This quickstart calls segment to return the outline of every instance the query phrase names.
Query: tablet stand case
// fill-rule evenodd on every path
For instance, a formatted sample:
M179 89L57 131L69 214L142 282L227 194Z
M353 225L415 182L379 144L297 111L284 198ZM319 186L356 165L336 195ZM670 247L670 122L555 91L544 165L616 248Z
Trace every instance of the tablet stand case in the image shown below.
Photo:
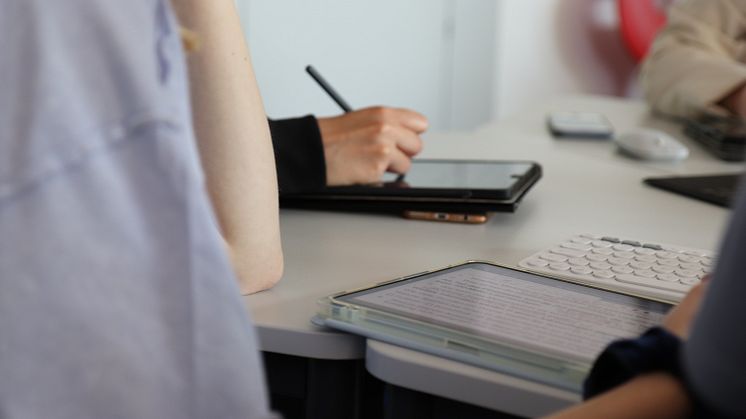
M386 195L377 190L373 193L366 193L366 187L357 188L359 192L351 192L352 188L328 188L317 193L280 194L280 206L284 208L292 208L326 210L371 212L399 214L405 211L424 211L481 214L492 212L514 212L526 194L541 177L542 173L541 167L535 163L533 169L528 173L524 182L513 191L513 196L507 199L494 199L459 195L452 193L444 193L440 195L426 195L421 192L412 194L412 196L396 195ZM341 193L334 193L337 189Z

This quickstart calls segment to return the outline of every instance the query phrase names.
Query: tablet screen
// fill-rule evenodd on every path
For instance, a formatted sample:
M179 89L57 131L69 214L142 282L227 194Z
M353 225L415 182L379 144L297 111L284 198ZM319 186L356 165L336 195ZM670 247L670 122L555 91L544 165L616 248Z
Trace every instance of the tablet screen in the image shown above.
M410 169L403 178L398 179L398 175L390 173L385 174L382 180L385 183L403 182L402 187L431 189L502 190L508 190L527 175L534 165L528 162L486 161L420 160L414 160Z
M471 263L341 296L337 300L394 314L404 317L539 351L585 362L592 362L608 343L616 339L636 336L653 326L660 324L670 305L548 278L533 274L482 263Z

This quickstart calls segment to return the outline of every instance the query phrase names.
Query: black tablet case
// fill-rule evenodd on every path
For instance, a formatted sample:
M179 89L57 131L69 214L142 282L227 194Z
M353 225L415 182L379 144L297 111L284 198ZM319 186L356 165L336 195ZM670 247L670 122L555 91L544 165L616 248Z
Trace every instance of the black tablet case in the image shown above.
M650 178L644 179L644 183L662 189L696 199L724 207L730 207L732 198L735 196L741 174L728 174L726 175L689 176L673 177Z
M523 182L516 187L511 196L506 199L495 199L471 196L453 191L444 191L440 194L424 194L420 191L413 191L412 196L382 194L381 188L368 188L364 186L340 189L344 193L335 193L335 188L327 188L316 193L288 194L280 194L280 205L284 208L291 208L388 213L399 213L410 210L422 211L481 214L492 212L514 212L525 195L541 177L542 173L541 167L534 163L532 170L527 175Z

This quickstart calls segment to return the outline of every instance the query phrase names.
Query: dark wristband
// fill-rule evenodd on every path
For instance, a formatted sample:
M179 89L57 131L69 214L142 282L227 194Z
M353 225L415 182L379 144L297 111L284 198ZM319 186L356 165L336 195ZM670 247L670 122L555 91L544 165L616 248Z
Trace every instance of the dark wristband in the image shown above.
M682 374L679 356L681 340L676 336L661 327L655 327L650 329L637 339L622 340L611 343L599 356L584 384L583 398L587 399L607 391L624 383L638 375L654 371L665 371L680 379Z

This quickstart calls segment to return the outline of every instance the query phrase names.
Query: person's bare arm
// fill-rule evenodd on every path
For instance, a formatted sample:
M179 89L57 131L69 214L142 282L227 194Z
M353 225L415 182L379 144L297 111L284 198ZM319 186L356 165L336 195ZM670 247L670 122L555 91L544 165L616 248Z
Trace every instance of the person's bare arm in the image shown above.
M265 114L233 0L171 0L182 25L197 33L201 48L190 53L188 58L195 127L200 155L206 176L207 187L243 293L251 293L272 287L282 276L283 262L279 228L279 216L276 174L271 140Z
M691 405L684 387L676 378L664 373L654 373L638 377L613 390L592 399L582 404L551 417L551 419L569 419L602 418L609 419L624 418L649 419L683 418L688 417L691 411Z

